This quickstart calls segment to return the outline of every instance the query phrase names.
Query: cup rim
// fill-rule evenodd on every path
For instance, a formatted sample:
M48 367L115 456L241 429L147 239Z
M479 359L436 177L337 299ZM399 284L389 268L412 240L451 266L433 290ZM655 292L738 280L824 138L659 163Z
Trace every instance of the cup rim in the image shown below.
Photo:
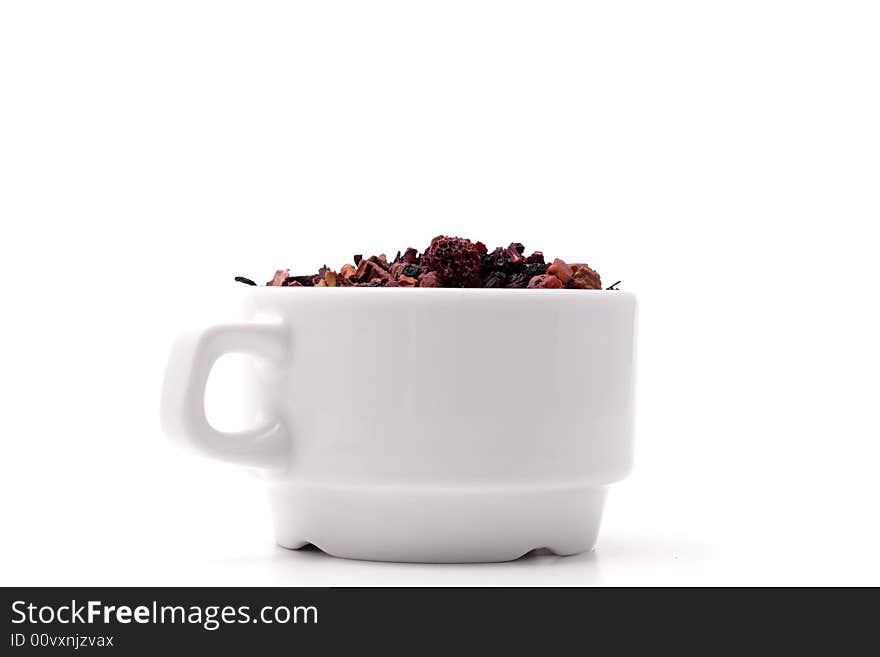
M302 294L317 295L350 294L356 296L368 295L423 294L442 296L517 296L564 297L568 298L581 296L594 298L599 295L617 298L635 298L635 293L627 290L561 289L454 288L440 287L433 288L407 287L360 287L348 286L344 287L268 286L263 285L251 286L240 285L236 293L249 295L284 294Z

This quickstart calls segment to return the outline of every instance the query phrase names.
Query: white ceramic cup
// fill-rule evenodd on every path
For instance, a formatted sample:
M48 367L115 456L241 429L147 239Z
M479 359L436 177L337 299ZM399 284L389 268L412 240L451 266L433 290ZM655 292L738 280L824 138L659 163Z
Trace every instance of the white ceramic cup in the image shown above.
M294 549L310 543L333 555L358 559L429 562L474 562L511 560L540 547L564 556L592 549L598 533L607 485L627 475L632 463L635 296L622 291L377 288L293 288L255 287L242 291L242 320L182 335L169 359L162 404L163 427L171 437L208 455L257 469L268 484L278 544ZM242 388L258 426L243 433L218 432L205 418L204 393L214 361L227 352L251 353Z

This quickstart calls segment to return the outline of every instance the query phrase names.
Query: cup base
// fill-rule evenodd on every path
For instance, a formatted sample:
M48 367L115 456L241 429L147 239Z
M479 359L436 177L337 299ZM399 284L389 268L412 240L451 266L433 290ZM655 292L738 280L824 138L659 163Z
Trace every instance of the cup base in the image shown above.
M276 542L284 548L297 549L310 544L333 556L360 560L433 563L497 562L514 560L533 550L547 550L558 555L572 555L593 549L598 534L606 492L606 486L576 485L569 486L447 487L337 486L283 482L270 485L270 498L275 524Z

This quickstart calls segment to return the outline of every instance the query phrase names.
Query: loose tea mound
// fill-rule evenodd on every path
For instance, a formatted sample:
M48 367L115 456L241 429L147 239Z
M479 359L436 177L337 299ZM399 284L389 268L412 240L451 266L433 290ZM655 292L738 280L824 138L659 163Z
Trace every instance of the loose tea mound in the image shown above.
M455 288L602 289L601 279L598 273L585 263L569 263L557 258L547 265L542 251L535 251L526 257L524 244L515 242L506 247L498 247L491 251L481 242L473 242L463 238L440 235L434 238L426 250L420 254L413 246L398 252L391 263L385 254L375 255L365 258L360 254L352 256L354 264L346 263L337 272L324 265L316 274L291 276L288 269L278 269L266 286L307 287L444 287ZM251 279L239 275L235 281L252 286L258 285ZM619 281L606 289L616 291Z

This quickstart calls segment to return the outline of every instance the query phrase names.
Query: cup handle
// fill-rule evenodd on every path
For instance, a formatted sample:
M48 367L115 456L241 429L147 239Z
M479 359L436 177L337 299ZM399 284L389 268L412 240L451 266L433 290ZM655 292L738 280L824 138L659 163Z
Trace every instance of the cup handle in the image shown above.
M209 375L217 359L227 353L243 353L279 362L285 358L289 346L286 332L282 324L247 322L218 325L181 335L175 343L167 365L161 403L161 420L164 431L172 440L214 458L247 466L268 469L281 467L289 445L288 435L280 418L272 420L264 426L241 432L225 432L214 429L208 421L205 411L205 391Z

